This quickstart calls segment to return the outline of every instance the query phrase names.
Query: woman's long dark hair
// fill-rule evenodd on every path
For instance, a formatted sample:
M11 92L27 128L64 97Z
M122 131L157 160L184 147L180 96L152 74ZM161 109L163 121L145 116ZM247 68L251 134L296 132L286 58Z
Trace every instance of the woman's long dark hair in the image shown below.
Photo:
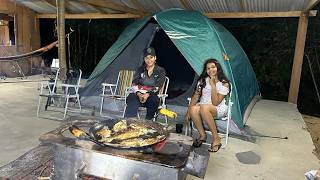
M203 96L202 95L202 89L206 86L206 82L205 80L208 76L206 69L207 69L207 65L210 63L214 63L217 69L217 76L219 81L223 83L228 83L229 85L229 81L226 77L222 70L221 66L216 59L209 59L205 61L203 68L203 70L198 79L199 85L196 86L195 91L198 91L200 95L199 97Z

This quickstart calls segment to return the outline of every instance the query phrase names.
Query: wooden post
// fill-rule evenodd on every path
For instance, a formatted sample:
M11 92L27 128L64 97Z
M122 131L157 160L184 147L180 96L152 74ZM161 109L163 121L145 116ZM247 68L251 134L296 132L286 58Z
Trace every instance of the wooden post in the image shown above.
M65 16L64 18L65 12L65 0L57 0L57 14L58 40L58 55L59 59L60 75L60 79L65 80L66 78L67 66L66 65L66 58L65 39Z
M0 20L0 45L3 45L8 46L9 44L10 39L9 32L9 21L2 20L1 22Z
M304 54L305 43L307 31L308 23L308 13L301 13L299 20L297 35L296 40L295 51L293 63L292 70L290 85L288 100L288 102L292 103L297 104L297 103L299 88L301 73L302 66Z

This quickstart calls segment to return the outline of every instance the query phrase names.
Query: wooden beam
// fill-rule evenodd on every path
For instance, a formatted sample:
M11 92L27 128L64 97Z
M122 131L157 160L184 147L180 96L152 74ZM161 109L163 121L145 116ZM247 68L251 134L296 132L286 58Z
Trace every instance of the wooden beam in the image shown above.
M290 12L276 12L250 13L207 13L203 14L210 18L262 18L283 17L299 17L301 13L301 11L294 11ZM143 17L144 16L129 13L119 14L114 14L94 13L83 13L81 14L65 14L65 19L117 19L127 19L129 18L134 19ZM43 18L56 18L56 14L39 14L35 17L40 19ZM313 10L309 12L309 16L316 16L317 11Z
M302 13L299 19L297 35L296 41L294 58L293 62L291 78L290 85L288 100L288 102L292 103L297 104L299 88L301 73L302 66L304 54L305 43L307 31L308 21L308 15Z
M132 19L141 18L142 16L137 15L128 13L124 14L112 14L94 13L84 13L82 14L65 14L65 19L128 19L128 18ZM35 17L39 19L45 18L48 19L56 18L56 14L39 14Z
M108 0L80 0L78 1L82 2L95 6L104 7L102 8L107 8L123 12L125 12L133 14L144 15L145 13L146 12L141 12L135 9L131 8L128 7L121 4L115 3Z
M205 13L203 14L209 18L264 18L283 17L300 17L300 16L302 12L300 11L290 11L286 12L249 12L231 13ZM317 12L316 10L313 10L309 12L309 16L316 16Z
M180 0L181 4L183 5L184 9L188 10L192 10L192 8L188 1L186 0Z
M305 13L315 7L320 1L320 0L310 0L304 11Z

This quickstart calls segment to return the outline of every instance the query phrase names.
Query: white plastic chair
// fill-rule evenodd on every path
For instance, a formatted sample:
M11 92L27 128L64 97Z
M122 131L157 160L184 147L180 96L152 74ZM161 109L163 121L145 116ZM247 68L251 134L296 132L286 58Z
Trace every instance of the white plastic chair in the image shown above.
M104 117L102 110L103 112L104 99L106 98L113 99L114 104L116 105L116 100L121 100L125 101L126 96L126 92L129 86L130 87L131 87L134 74L135 74L135 71L131 70L120 70L118 74L118 76L117 80L115 84L109 83L103 83L101 84L103 88L102 89L102 94L100 94L101 98L100 111L100 116Z
M221 118L216 118L213 120L218 121L226 121L227 123L226 132L224 133L217 133L219 134L223 136L224 136L225 140L225 144L223 144L222 148L224 148L226 147L228 143L229 133L230 122L232 115L232 104L233 106L232 97L232 91L231 82L230 85L230 91L228 95L224 97L227 103L228 107L227 115ZM192 130L196 131L198 130L194 127L193 122L194 121L190 120L190 124L186 123L186 126L185 135L189 135L190 133L192 136ZM205 133L212 135L210 131L205 129ZM210 145L210 143L206 143L206 142L202 144ZM188 98L189 103L190 105L190 102L191 98Z

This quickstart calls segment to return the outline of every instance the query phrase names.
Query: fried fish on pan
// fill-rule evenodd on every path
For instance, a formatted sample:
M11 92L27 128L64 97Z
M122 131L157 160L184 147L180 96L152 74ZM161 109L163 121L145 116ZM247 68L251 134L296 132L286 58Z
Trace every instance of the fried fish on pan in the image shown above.
M111 136L112 131L107 128L109 127L105 127L103 128L97 132L97 135L101 137L102 138L107 138Z
M132 129L129 130L118 134L116 134L110 137L104 138L101 139L101 142L110 142L114 140L116 141L120 141L128 139L136 138L140 136L146 134L143 131Z
M127 129L127 124L126 120L122 120L120 121L113 126L113 131L116 132L123 131Z

